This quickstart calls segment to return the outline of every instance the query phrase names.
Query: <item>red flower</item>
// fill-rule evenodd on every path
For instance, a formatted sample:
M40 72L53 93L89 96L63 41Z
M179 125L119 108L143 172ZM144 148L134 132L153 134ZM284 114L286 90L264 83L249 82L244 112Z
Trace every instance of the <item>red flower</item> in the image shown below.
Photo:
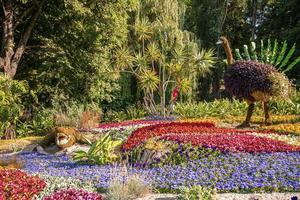
M191 143L196 146L200 146L212 148L216 148L222 151L241 152L286 152L299 151L300 149L299 147L296 147L277 140L266 138L253 136L246 133L227 133L205 134L198 134L189 133L185 134L167 134L159 138L172 141L176 141L182 143Z
M43 200L80 200L103 200L102 196L100 194L92 192L88 192L81 189L80 190L74 189L66 189L58 191L51 195L43 198L45 199Z
M16 200L30 200L34 197L33 196L37 194L44 189L45 185L46 185L45 182L38 177L36 176L30 176L28 175L24 172L20 170L8 169L10 170L0 170L0 199L3 200L7 199Z
M251 135L251 133L257 133L270 134L275 132L267 131L241 130L230 128L220 128L216 127L211 123L187 123L174 122L167 124L159 124L141 128L134 131L123 145L123 150L130 150L143 143L150 138L154 137L158 137L165 140L176 141L182 143L190 143L196 146L202 146L212 148L216 148L223 151L230 151L234 152L238 151L247 152L268 152L295 151L299 151L300 147L290 145L278 140Z
M153 125L146 127L140 128L136 130L129 136L127 140L123 145L123 149L125 150L129 150L144 142L148 139L153 137L160 136L170 133L178 133L191 132L195 132L200 131L206 128L206 129L210 129L215 127L216 126L212 123L204 122L172 122L170 123Z

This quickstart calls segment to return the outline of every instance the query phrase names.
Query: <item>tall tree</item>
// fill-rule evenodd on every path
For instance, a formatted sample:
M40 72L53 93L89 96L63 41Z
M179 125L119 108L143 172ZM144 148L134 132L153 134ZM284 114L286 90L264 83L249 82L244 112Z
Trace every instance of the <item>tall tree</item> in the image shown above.
M208 51L200 50L196 39L192 33L182 30L183 24L182 16L185 10L183 5L180 1L166 0L162 2L158 0L140 0L139 5L134 18L135 23L129 46L131 48L122 48L115 52L115 66L119 69L133 74L137 78L144 93L144 102L146 106L151 113L156 113L157 111L155 96L158 96L160 101L160 110L162 115L166 116L166 106L170 102L166 92L177 86L181 91L186 93L191 96L192 86L197 78L196 74L205 74L212 67L214 60L212 51Z
M2 37L0 53L0 67L9 78L13 79L16 73L21 59L23 55L28 41L30 37L35 24L41 12L44 0L39 1L35 0L30 1L28 0L22 1L6 0L2 0L1 3L3 9L1 13L2 23ZM20 28L18 27L23 26Z
M114 49L123 45L127 41L128 29L128 14L134 5L132 5L131 0L102 1L74 0L70 1L58 0L45 2L44 10L30 40L30 45L27 46L27 52L19 68L19 72L16 78L28 80L31 86L37 93L40 101L49 105L55 101L61 104L67 101L94 102L111 101L113 97L112 93L119 88L118 81L119 75L111 72L110 63L110 55Z

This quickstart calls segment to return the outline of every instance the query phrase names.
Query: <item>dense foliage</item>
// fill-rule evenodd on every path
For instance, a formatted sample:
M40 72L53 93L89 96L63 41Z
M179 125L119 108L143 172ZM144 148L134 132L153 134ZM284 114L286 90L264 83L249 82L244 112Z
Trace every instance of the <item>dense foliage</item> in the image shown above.
M142 117L151 113L169 115L173 110L174 99L182 102L204 99L211 99L222 96L222 75L224 71L223 56L215 43L221 35L227 35L235 49L250 41L260 45L258 38L268 42L261 44L257 57L278 65L297 86L299 75L296 69L299 65L299 48L297 32L298 28L297 1L251 1L247 2L238 0L207 1L185 0L167 1L139 0L95 1L85 0L67 1L57 0L53 2L28 0L15 2L5 1L1 2L3 8L0 12L2 22L0 27L3 31L0 52L0 68L10 79L25 80L36 95L18 103L18 107L26 111L26 115L20 120L21 113L9 114L17 121L10 125L9 130L11 137L33 134L42 134L54 125L56 112L67 113L70 105L75 104L84 109L92 103L103 110L103 121L131 119ZM1 125L7 129L8 123L7 119ZM253 45L251 45L249 55L252 60L252 53ZM247 51L241 57L248 60ZM178 92L175 99L172 95L174 90ZM214 57L214 51L219 59L217 63ZM287 41L280 45L278 41ZM288 17L281 17L288 13Z
M0 74L0 126L0 137L4 137L6 139L16 138L15 128L16 124L21 116L22 116L24 111L24 107L22 104L22 96L23 98L26 93L29 93L27 84L25 81L21 81L11 80L6 76L2 74Z

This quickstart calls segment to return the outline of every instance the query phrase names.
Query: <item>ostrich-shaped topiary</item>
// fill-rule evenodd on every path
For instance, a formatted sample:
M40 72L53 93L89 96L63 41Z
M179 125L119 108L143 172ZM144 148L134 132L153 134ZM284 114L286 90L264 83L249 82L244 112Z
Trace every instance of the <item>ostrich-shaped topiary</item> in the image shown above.
M237 126L241 128L250 126L250 122L254 109L254 101L262 101L265 115L265 120L264 124L269 125L271 121L269 111L269 105L268 105L270 98L272 95L272 82L270 78L271 74L278 73L273 65L261 63L253 61L234 61L231 49L228 41L225 37L221 37L217 44L222 44L223 48L224 47L227 58L228 66L229 66L226 70L224 76L224 82L226 90L232 95L240 99L245 99L248 105L248 109L246 119L241 125Z

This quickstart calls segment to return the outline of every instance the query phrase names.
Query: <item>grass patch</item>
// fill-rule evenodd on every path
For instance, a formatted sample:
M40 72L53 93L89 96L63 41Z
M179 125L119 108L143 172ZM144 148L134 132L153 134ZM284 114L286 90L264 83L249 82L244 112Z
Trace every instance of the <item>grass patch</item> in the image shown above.
M18 151L23 149L31 145L40 143L44 137L40 136L32 136L34 137L17 138L19 139L9 140L0 140L0 153L5 153Z

